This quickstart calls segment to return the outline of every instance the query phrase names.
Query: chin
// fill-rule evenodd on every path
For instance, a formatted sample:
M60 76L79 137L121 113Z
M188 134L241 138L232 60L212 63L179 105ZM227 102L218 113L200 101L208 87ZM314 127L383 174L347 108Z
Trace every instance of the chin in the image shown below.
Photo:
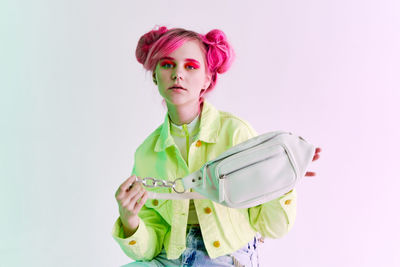
M195 99L191 99L184 97L172 97L174 98L165 99L166 103L176 106L178 106L186 104L195 102Z

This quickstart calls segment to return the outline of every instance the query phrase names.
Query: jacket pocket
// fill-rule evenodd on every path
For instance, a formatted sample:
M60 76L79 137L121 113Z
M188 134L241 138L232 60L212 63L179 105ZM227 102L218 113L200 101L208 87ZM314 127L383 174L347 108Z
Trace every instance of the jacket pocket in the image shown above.
M154 210L169 224L171 224L171 201L167 199L147 199L144 205L148 208L150 208ZM167 188L153 188L149 189L147 188L145 189L152 192L161 193L169 193L169 189Z

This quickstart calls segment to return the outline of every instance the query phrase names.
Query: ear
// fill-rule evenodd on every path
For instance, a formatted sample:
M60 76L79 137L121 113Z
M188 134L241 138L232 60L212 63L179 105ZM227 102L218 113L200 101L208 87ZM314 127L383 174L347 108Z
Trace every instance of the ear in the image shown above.
M206 77L205 82L203 86L203 88L205 88L207 90L211 83L212 78L212 74L206 74Z
M205 89L201 89L199 96L200 97L202 97L207 90Z
M157 84L156 74L154 71L152 77L153 75L153 81L155 84L156 86Z

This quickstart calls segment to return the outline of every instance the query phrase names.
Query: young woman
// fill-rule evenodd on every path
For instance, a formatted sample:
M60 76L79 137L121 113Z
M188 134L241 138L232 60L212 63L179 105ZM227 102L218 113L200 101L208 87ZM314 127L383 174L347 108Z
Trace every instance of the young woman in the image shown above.
M258 266L258 252L257 248L263 237L276 238L282 237L292 228L296 213L296 194L294 190L276 199L258 206L246 209L232 209L218 204L207 199L181 200L166 200L148 199L147 189L158 192L172 192L169 188L145 189L139 182L135 182L136 177L150 177L171 181L189 174L197 170L205 163L229 148L257 135L256 131L246 121L226 112L217 110L213 105L204 99L204 95L215 88L218 74L228 71L235 54L221 30L213 30L205 35L179 28L169 29L162 27L144 34L139 40L136 51L137 60L153 73L153 80L168 109L164 122L152 133L143 142L136 150L132 176L122 183L116 192L115 196L118 203L120 216L115 223L112 234L114 238L128 256L136 261L125 266ZM311 176L315 173L306 173Z

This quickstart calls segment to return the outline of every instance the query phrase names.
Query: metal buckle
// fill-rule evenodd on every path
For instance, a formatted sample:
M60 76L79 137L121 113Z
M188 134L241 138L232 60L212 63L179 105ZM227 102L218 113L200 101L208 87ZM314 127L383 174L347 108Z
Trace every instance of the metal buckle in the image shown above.
M174 180L176 181L173 182L173 186L172 187L175 192L179 194L181 194L185 192L186 191L184 188L182 192L176 190L176 182L179 180L184 180L182 178L178 178Z

